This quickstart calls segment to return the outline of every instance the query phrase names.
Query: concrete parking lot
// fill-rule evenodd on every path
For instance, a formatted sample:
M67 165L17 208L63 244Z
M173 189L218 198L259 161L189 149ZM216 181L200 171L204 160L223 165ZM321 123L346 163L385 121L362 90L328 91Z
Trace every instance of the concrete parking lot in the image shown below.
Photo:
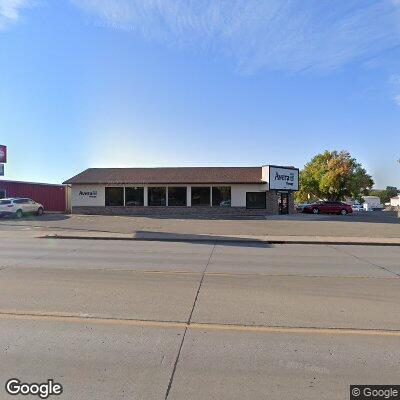
M219 244L39 239L15 235L1 238L0 247L0 379L3 383L12 376L28 382L40 382L53 378L64 386L64 399L208 399L348 399L350 384L397 384L400 355L400 247L285 245L248 244L244 243ZM0 399L10 398L3 390Z
M160 232L176 234L221 235L291 235L360 237L358 236L400 238L400 220L394 212L378 212L360 212L345 216L333 215L319 215L301 214L246 218L227 219L215 218L204 219L198 218L178 218L173 215L169 216L139 217L47 214L42 217L28 216L20 220L10 219L0 219L0 230L30 229L41 230L62 230L66 231L77 230L85 232L95 231L121 233L148 232Z

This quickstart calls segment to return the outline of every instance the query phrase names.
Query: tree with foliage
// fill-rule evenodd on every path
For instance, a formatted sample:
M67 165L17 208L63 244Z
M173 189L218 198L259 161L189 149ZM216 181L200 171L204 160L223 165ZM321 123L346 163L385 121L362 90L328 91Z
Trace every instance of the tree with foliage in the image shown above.
M324 153L316 155L310 162L306 164L300 175L300 191L296 193L296 200L300 202L317 199L325 199L331 201L339 201L349 197L360 200L363 195L367 194L374 183L372 178L355 158L351 157L350 153L346 151L325 151Z
M379 197L382 204L389 203L390 199L397 196L399 192L397 188L391 186L387 186L385 190L380 190L374 189L370 190L368 194L372 196L376 196Z

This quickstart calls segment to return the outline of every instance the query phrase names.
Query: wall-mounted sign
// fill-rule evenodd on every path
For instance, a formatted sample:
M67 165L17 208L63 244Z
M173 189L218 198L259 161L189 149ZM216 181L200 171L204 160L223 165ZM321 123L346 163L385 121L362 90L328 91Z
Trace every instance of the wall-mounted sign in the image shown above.
M7 147L3 145L0 145L0 163L6 163L7 161Z
M0 164L0 176L4 176L4 164Z
M273 166L269 166L269 189L272 190L299 191L299 169L290 167Z
M92 198L97 198L97 190L89 191L84 191L80 190L79 192L79 196L82 196Z

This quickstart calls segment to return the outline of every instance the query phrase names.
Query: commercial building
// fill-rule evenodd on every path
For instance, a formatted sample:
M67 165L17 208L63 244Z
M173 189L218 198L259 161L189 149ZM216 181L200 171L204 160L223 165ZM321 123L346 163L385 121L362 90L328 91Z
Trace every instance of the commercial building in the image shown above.
M397 196L390 199L390 205L391 207L395 207L400 208L400 196Z
M64 213L70 211L70 188L66 185L60 185L40 183L5 180L0 180L0 198L11 197L23 197L30 198L40 203L44 206L45 211L60 212Z
M170 213L181 215L249 215L282 214L294 212L293 192L298 190L299 178L299 170L293 167L271 166L259 167L212 167L148 168L90 168L63 183L72 186L71 200L73 213L94 214L143 215Z

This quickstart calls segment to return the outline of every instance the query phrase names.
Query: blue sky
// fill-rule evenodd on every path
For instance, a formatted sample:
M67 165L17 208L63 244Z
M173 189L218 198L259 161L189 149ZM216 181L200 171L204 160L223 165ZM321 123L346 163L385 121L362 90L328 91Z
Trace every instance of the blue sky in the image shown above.
M0 0L0 144L8 145L9 161L6 167L6 179L60 182L88 167L129 166L204 166L281 164L302 167L313 155L326 149L348 149L374 177L377 188L400 183L400 109L400 0L213 0Z

